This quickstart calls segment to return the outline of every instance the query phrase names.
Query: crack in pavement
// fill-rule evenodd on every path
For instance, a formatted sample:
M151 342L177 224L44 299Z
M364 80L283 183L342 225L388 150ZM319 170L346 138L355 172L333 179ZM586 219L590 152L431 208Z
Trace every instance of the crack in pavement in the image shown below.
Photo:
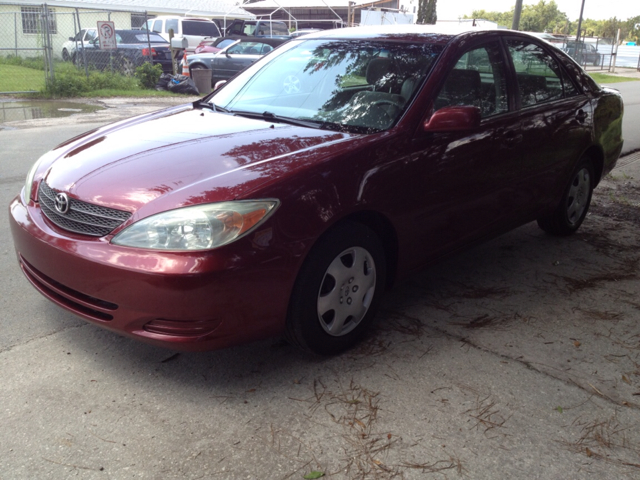
M590 391L585 387L570 378L563 379L537 367L534 365L544 365L538 362L532 362L524 360L519 357L513 357L506 354L495 351L474 342L463 336L455 334L443 329L425 323L420 318L411 316L399 311L391 310L386 310L385 313L389 313L397 316L417 323L422 326L447 337L461 342L479 351L484 352L503 359L513 361L518 363L530 370L567 385L577 387L584 392L590 395L595 395L619 407L627 407L640 410L640 405L627 402L622 403L614 399L603 393L591 384L588 385L595 391ZM554 368L548 365L548 368L552 369Z

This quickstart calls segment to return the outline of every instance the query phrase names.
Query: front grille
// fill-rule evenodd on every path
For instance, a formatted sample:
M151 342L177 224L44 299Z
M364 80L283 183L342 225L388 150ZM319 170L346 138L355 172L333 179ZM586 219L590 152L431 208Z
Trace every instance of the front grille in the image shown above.
M96 205L69 198L70 205L67 213L61 215L55 208L55 197L58 192L52 189L43 181L39 188L38 199L43 213L52 223L65 230L81 234L98 237L105 236L123 223L132 215L128 212Z

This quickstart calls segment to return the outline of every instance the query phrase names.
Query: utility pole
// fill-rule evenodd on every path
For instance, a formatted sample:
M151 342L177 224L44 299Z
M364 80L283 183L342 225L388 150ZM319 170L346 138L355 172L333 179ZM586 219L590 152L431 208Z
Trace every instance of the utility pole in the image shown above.
M582 23L585 0L582 0L582 4L578 24L576 39L576 45L578 45L580 41L581 29L581 23Z
M512 25L512 30L519 30L519 26L522 8L522 6L523 0L516 0L516 2L514 10L514 15Z

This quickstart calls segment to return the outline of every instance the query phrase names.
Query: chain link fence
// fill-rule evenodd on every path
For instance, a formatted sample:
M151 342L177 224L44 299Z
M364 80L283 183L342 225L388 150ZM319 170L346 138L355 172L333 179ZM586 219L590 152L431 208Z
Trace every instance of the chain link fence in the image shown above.
M60 65L70 62L83 69L88 76L90 68L123 73L129 75L145 61L161 64L164 71L172 71L171 50L153 46L153 39L142 29L133 41L139 45L127 52L100 49L97 42L97 21L113 21L116 29L137 29L144 25L149 17L146 11L132 9L128 11L117 10L85 9L44 4L2 4L0 6L0 93L27 93L39 91L52 79ZM615 66L640 69L640 47L616 47L614 39L596 38L584 38L579 41L567 38L555 45L564 50L589 71L611 71Z
M118 52L101 50L98 46L97 21L113 21L116 29L138 29L145 24L148 16L146 11L129 11L73 8L40 4L0 4L0 93L29 93L41 90L48 80L52 79L60 66L70 61L79 68L83 68L88 76L89 68L97 68L101 70L119 71L129 75L133 73L132 69L144 61L141 57L146 55L150 61L153 53L149 37L146 31L140 30L138 37L146 37L146 41L138 39L134 40L149 44L146 50L142 47L138 48L133 64L125 64ZM153 63L158 60L154 56Z

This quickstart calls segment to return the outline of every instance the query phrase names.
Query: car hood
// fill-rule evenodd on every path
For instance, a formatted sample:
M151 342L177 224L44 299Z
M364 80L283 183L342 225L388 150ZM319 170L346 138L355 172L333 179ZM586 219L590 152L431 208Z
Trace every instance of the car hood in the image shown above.
M279 124L183 106L132 119L98 129L60 145L44 157L39 169L40 175L52 189L66 192L74 198L87 202L133 212L153 203L155 207L140 216L181 206L239 198L266 182L271 182L285 176L327 152L336 150L332 146L359 135ZM290 161L295 154L304 157L304 162ZM278 162L278 168L271 168L272 162Z

